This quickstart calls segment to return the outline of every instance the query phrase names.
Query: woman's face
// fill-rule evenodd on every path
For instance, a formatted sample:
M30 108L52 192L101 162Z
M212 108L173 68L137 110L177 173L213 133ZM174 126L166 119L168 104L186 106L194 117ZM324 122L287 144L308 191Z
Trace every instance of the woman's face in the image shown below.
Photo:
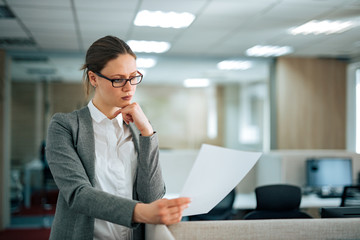
M136 90L136 85L131 85L128 80L123 87L115 88L112 86L112 82L108 80L98 76L92 72L88 75L93 86L96 86L95 97L104 107L104 105L108 108L117 107L121 108L125 107L130 104ZM129 54L119 54L117 58L109 61L101 71L100 73L106 77L110 79L128 79L137 75L136 61L134 57Z

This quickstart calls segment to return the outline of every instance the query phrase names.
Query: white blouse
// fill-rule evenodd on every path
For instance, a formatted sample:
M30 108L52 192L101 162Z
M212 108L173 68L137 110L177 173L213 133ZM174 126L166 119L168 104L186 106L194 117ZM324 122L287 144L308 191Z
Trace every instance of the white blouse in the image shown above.
M103 113L94 106L91 99L88 105L92 119L95 139L95 176L97 183L95 187L100 190L121 197L132 199L133 189L137 164L137 155L133 141L131 132L128 126L123 121L121 113L115 118L111 120L106 117ZM94 232L94 239L108 240L113 239L131 239L132 230L126 227L99 219L95 219Z

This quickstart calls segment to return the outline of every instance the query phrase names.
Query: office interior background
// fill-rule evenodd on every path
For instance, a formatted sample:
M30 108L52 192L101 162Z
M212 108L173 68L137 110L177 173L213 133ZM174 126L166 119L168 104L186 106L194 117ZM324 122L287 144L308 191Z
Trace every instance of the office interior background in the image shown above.
M86 99L82 84L83 73L80 69L83 63L86 50L98 38L108 35L114 35L128 42L136 53L139 70L144 74L143 82L138 86L135 99L142 107L158 133L161 151L196 151L205 143L239 150L267 152L275 150L327 149L360 152L360 0L354 0L188 0L179 1L159 0L61 0L0 0L0 76L1 90L0 97L1 126L0 130L1 202L1 228L9 224L10 206L10 170L17 170L21 175L25 165L39 158L41 146L46 137L47 126L52 115L57 112L69 112L86 105L92 96ZM171 25L171 21L162 19L169 15L181 20ZM141 16L151 16L148 20L140 20Z

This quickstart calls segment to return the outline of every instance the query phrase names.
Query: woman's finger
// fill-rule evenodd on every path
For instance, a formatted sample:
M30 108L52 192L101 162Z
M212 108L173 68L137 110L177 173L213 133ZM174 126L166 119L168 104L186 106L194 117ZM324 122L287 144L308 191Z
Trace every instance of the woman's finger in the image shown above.
M188 205L179 205L181 206L177 206L169 207L168 209L168 213L171 214L179 214L179 213L181 214L184 209L188 207Z
M169 199L168 202L169 200L168 205L171 206L178 206L188 204L191 202L191 199L186 197L180 197L182 198Z

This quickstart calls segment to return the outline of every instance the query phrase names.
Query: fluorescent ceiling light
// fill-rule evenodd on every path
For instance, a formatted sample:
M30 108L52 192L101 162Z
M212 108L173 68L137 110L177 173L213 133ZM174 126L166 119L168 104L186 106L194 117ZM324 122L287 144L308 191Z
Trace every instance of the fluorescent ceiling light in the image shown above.
M340 33L345 31L353 27L354 27L354 23L350 21L331 21L327 20L321 21L313 20L295 28L290 29L289 32L293 35L304 34L302 35L315 34L315 35L322 34L327 34Z
M244 70L249 69L252 65L250 61L244 61L228 60L224 60L226 61L222 61L217 64L218 69L225 70Z
M261 56L265 57L274 56L279 56L291 53L293 51L292 47L286 46L267 46L257 45L253 47L246 50L246 54L249 56Z
M139 26L159 27L166 28L183 28L187 27L192 23L195 18L193 14L185 12L182 13L170 12L152 11L145 10L138 12L138 13L134 21L134 25Z
M158 53L162 53L168 51L170 48L170 43L166 42L156 41L143 41L131 40L126 43L131 47L131 49L136 52L141 52L152 53L150 52Z
M155 66L156 64L156 60L152 58L137 58L136 63L138 68L151 68Z
M206 87L210 85L210 83L209 79L203 78L194 78L192 79L188 79L184 80L184 86L189 88L192 87Z

